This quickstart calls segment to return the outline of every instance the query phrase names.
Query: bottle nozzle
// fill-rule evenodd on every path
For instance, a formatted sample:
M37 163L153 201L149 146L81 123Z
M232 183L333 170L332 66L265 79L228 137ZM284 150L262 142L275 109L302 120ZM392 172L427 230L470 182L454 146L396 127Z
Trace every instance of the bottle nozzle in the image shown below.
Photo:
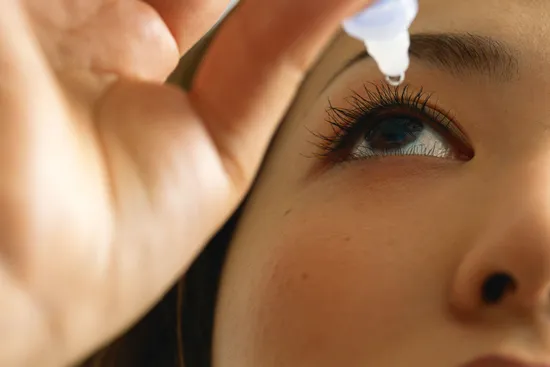
M408 30L418 12L418 0L379 0L370 7L355 16L344 21L343 26L345 31L351 36L361 40L365 43L368 52L377 63L382 73L386 76L386 80L392 85L398 85L403 82L405 73L409 67L410 61L409 57L410 37Z
M374 41L366 40L365 43L369 54L376 62L382 73L390 78L391 77L392 83L396 83L401 84L404 74L408 70L410 63L409 51L410 43L410 38L409 33L406 31L400 33L393 38L380 41Z
M396 87L400 85L404 82L405 78L405 73L403 73L397 76L387 75L386 76L386 82L392 86Z

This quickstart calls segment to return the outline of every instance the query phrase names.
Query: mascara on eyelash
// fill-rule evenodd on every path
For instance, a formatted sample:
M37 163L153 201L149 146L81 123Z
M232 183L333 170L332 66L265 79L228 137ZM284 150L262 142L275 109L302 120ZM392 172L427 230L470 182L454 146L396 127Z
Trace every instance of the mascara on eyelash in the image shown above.
M315 156L332 161L344 161L350 159L342 156L351 141L359 136L386 116L386 118L397 117L401 115L422 119L421 115L433 122L433 127L448 138L454 138L455 142L460 146L457 152L460 159L468 160L473 157L473 150L468 142L469 140L459 127L455 125L454 121L438 109L430 105L431 93L426 93L421 89L416 92L410 91L410 87L406 85L400 88L393 88L386 84L381 86L371 82L371 89L364 85L365 97L356 92L346 100L350 106L345 108L333 106L329 99L327 111L327 121L332 128L332 134L328 135L317 133L312 133L316 138L315 144L320 150Z
M410 86L406 85L401 88L392 88L387 85L383 86L371 83L372 90L365 85L364 90L366 96L362 96L358 92L354 91L351 97L346 99L350 107L335 107L329 99L329 106L327 110L328 117L327 121L332 127L333 135L329 136L325 135L318 136L324 141L320 146L325 151L325 156L335 152L344 144L346 138L354 133L356 129L363 129L362 122L367 120L376 111L382 109L388 109L393 106L403 108L412 107L419 110L419 112L423 112L432 95L427 94L421 89L413 95L409 92Z

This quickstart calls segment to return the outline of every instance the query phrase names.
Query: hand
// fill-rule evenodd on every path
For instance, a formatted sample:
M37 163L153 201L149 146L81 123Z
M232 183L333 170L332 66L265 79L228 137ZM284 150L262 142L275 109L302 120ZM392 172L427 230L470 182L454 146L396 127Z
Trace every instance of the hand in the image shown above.
M310 64L344 17L363 7L367 0L246 0L224 25L210 49L189 93L161 84L177 63L179 57L205 33L225 8L228 0L0 0L0 252L0 366L55 366L73 363L119 334L147 311L185 270L210 237L229 216L249 188L269 140Z

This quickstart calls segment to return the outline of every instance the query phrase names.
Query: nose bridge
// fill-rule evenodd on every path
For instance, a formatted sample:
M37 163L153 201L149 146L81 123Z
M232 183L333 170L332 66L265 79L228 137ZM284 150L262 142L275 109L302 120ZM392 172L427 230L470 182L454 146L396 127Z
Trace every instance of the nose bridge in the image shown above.
M477 233L472 237L472 241L457 267L451 291L451 303L455 311L466 313L476 313L487 308L498 306L514 312L532 313L543 308L550 316L550 163L547 170L541 169L545 166L530 164L523 164L486 179L482 189L483 194L479 204ZM496 300L486 296L496 294Z
M550 148L549 153L541 154L534 154L527 156L516 156L513 162L504 163L494 159L491 165L496 168L490 171L484 170L483 178L484 182L477 186L481 188L482 211L485 216L481 221L489 226L502 227L498 229L504 230L503 226L508 226L508 230L526 228L519 233L515 232L516 236L528 237L535 235L533 231L541 235L545 233L550 221Z

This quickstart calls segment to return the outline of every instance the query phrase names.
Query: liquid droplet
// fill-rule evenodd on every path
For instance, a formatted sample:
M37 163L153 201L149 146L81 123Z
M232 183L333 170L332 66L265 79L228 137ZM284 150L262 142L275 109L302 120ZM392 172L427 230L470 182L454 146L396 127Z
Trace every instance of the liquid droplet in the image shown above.
M403 72L401 75L397 76L393 76L387 75L386 78L387 83L391 85L392 86L396 87L400 85L404 82L405 78L405 74Z

